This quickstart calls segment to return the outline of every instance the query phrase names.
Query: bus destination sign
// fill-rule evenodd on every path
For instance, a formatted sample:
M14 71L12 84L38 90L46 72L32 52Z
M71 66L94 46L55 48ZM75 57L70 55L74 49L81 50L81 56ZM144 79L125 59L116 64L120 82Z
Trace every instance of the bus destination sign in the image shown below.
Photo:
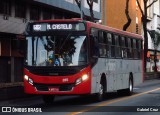
M33 30L36 31L41 31L54 30L71 30L73 28L72 25L73 24L35 24L37 25L33 25Z
M45 32L46 31L50 31L63 30L61 31L65 30L80 31L85 30L85 28L84 23L68 24L69 23L65 24L59 24L55 23L57 24L43 23L39 23L37 24L33 24L32 27L32 31L41 32L39 31Z

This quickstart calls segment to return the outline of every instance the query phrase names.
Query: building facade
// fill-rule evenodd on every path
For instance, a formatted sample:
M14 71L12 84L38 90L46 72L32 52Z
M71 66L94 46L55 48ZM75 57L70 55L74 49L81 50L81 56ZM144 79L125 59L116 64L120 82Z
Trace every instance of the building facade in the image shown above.
M147 63L147 71L154 71L154 65L155 67L154 60L155 58L154 57L156 57L157 62L156 60L156 62L158 69L159 72L160 70L160 0L159 0L156 2L149 8L147 14L148 12L148 18L147 29L153 31L157 32L155 33L157 37L158 38L152 38L152 37L148 32L148 57L149 59ZM148 4L152 3L153 1L154 0L149 0ZM153 55L155 55L155 49L156 51L156 56Z
M25 43L25 38L23 35L27 22L36 20L57 19L65 19L76 18L80 18L80 10L77 5L75 1L76 0L0 0L0 8L1 6L0 13L0 83L9 83L22 82L23 80L23 66ZM101 19L101 0L94 0L94 16L97 20ZM83 0L82 5L82 9L84 12L86 17L89 18L90 16L89 8L86 1L84 0Z
M103 24L108 26L122 30L124 25L127 21L126 15L125 12L126 4L126 0L119 0L121 1L113 0L105 0L107 1L103 1L102 6L103 10L102 11L103 17L102 15L103 23ZM131 19L131 23L127 30L129 32L135 33L137 34L141 34L141 13L136 2L136 0L129 0L129 5L128 7L129 15Z

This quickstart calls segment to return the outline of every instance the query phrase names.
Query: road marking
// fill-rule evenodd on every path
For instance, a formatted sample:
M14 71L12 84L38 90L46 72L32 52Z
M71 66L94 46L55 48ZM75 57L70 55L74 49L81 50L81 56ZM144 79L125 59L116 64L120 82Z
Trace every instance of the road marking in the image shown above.
M146 94L159 90L160 90L160 88L159 88L145 92L137 94L127 97L123 97L118 99L112 100L105 102L103 102L95 106L91 107L81 110L78 112L73 112L69 114L65 114L68 115L75 115L80 114L84 112L85 112L98 108L102 106L104 106L118 102L132 98L140 96Z
M135 90L139 89L141 88L132 88Z

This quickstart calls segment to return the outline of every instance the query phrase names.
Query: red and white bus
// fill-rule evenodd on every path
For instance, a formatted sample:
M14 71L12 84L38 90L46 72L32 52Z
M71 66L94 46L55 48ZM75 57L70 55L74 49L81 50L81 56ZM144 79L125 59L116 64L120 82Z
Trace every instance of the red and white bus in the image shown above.
M130 95L133 91L133 86L137 85L143 82L143 57L142 40L142 36L112 28L95 23L78 19L62 19L58 20L48 20L33 22L27 25L25 33L26 37L26 55L24 73L24 88L26 93L31 94L38 94L43 95L44 102L48 103L53 101L55 95L77 95L96 94L99 101L103 99L104 93L109 92L122 91L128 95Z

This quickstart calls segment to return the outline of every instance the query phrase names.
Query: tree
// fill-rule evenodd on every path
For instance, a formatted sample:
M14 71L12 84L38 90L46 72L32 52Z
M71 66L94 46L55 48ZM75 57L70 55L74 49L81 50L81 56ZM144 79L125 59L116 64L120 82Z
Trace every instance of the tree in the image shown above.
M87 0L87 4L89 5L90 14L91 18L90 21L94 22L94 18L93 7L93 0Z
M158 1L159 0L154 0L148 5L147 6L148 0L143 0L143 5L144 5L143 9L145 10L142 10L142 8L140 4L139 0L136 0L139 8L141 12L142 16L143 29L144 33L144 70L146 73L146 61L147 57L148 45L148 41L147 26L147 12L148 8L150 8L154 3Z
M87 4L89 5L90 15L90 21L94 22L94 18L93 7L93 0L87 0ZM81 8L81 0L75 0L79 8L80 10ZM83 11L82 10L83 17L83 19L85 15Z
M129 5L129 0L126 0L126 7L125 12L127 20L126 24L124 24L123 29L125 32L130 25L132 20L131 19L129 15L129 9L128 11Z
M81 4L81 0L75 0L77 5L78 5L78 6L81 11L81 6L82 8ZM85 15L83 11L82 12L82 19L85 19Z
M154 63L155 67L154 65L154 71L157 72L157 67L156 69L157 65L156 63L157 61L157 57L156 59L157 55L157 49L160 44L160 34L154 30L148 30L149 33L151 37L154 47Z

